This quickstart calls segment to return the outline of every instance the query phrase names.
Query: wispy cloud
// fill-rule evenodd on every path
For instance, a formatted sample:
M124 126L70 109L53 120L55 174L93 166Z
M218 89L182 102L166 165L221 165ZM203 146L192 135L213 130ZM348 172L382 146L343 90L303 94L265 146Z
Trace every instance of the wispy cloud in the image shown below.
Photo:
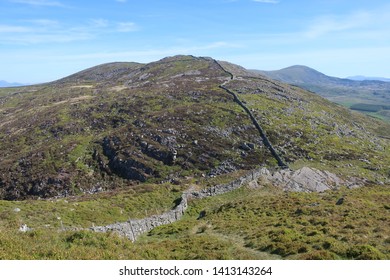
M25 20L23 21L34 25L43 27L48 28L53 28L61 26L59 22L55 20L45 19L34 19L32 20Z
M0 25L0 44L22 44L26 45L30 44L49 43L60 43L94 39L111 34L137 31L139 28L137 24L133 22L116 22L100 18L98 19L88 19L84 24L74 25L65 24L55 20L45 19L20 20L20 25Z
M133 22L120 22L116 24L117 26L117 31L120 32L132 32L138 30L138 29L137 25Z
M109 26L109 21L105 19L99 18L101 19L93 19L89 20L89 23L91 27L98 28L105 28Z
M137 62L149 62L160 58L164 56L168 56L180 54L202 54L209 51L230 48L236 48L236 45L232 45L229 43L221 41L217 41L215 42L211 42L204 44L195 45L175 46L163 48L164 47L158 48L158 47L150 49L140 50L125 51L113 52L103 52L89 53L74 55L68 55L54 56L49 58L46 54L44 55L45 59L50 59L70 61L75 60L104 59L102 60L132 60L136 59Z
M30 30L30 28L24 26L8 25L0 25L0 33L20 33L29 32Z
M305 32L306 37L312 38L316 38L324 35L330 33L356 29L362 27L366 27L371 21L373 15L367 12L358 12L353 14L341 16L322 16L314 20L311 25Z
M260 3L275 4L277 4L281 1L275 0L252 0L252 1Z
M35 6L43 6L60 7L64 7L66 6L62 3L57 1L45 0L12 0L10 1L14 3L25 4Z

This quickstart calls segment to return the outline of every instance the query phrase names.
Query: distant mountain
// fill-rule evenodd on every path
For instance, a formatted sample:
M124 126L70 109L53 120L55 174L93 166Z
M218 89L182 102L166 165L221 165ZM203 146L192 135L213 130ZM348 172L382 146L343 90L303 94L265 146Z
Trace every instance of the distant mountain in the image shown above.
M327 86L356 87L366 87L368 86L372 89L381 89L385 88L390 87L390 84L388 84L384 81L379 80L355 79L339 78L326 75L316 70L306 66L296 65L279 70L271 71L254 70L254 72L260 73L270 78L291 84L298 85L306 87L313 86L313 87L320 86ZM323 94L329 94L326 90ZM365 77L363 76L355 76L358 77ZM323 92L317 92L320 94Z
M23 84L19 83L10 83L6 81L2 80L0 80L0 87L12 87L23 86Z
M332 101L343 105L355 110L362 111L371 115L377 117L390 121L390 113L387 108L390 106L390 82L375 80L359 80L345 79L328 76L324 74L306 66L296 65L279 70L271 71L252 70L255 72L263 75L269 78L301 87L305 89L316 93Z
M378 77L370 77L358 75L356 76L352 76L345 78L348 79L357 81L374 80L379 81L390 82L390 78Z
M328 76L318 71L306 66L295 65L279 70L271 71L253 70L256 72L264 75L270 78L291 84L301 85L304 84L312 84L313 82L316 84L337 84L342 83L341 79L333 77Z

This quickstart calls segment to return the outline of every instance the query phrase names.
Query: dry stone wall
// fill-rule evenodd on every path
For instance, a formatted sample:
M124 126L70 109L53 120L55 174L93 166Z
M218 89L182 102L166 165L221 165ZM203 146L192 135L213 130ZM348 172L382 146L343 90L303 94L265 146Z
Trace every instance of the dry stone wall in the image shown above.
M90 228L92 231L99 232L106 232L113 231L134 241L142 234L147 232L158 226L172 223L176 221L180 220L188 206L187 199L187 195L183 193L180 203L173 209L160 215L155 215L142 219L131 219L125 222L121 223L117 223L109 225L103 226L98 226Z
M169 224L180 220L184 214L188 206L188 199L196 199L223 194L234 190L246 185L250 182L257 179L261 176L268 173L265 168L260 168L252 171L247 174L229 183L215 186L199 191L188 191L182 194L179 204L177 205L171 210L160 215L155 215L142 219L131 219L125 222L112 224L104 226L99 226L91 227L90 230L97 232L106 232L113 231L134 241L142 234L147 232L158 226Z
M306 167L296 171L286 170L277 170L273 173L266 168L262 167L251 171L245 175L229 183L214 186L199 191L191 190L183 193L179 203L171 210L159 215L155 215L142 219L132 219L125 222L102 226L96 226L89 229L96 232L106 232L113 231L134 241L141 235L149 231L158 226L169 224L180 220L184 214L188 206L188 199L201 199L207 197L219 195L230 192L248 184L261 178L262 183L268 183L287 191L314 192L312 191L320 192L338 187L342 184L348 184L334 174L329 172Z
M257 120L246 105L239 99L237 94L225 86L231 81L235 79L234 74L229 71L224 67L216 60L213 61L226 73L230 76L230 80L226 81L222 84L219 87L234 97L234 101L243 108L252 121L256 128L258 130L264 144L269 150L274 158L277 160L279 167L286 169L288 168L288 166L273 146L271 142L269 140L264 130Z

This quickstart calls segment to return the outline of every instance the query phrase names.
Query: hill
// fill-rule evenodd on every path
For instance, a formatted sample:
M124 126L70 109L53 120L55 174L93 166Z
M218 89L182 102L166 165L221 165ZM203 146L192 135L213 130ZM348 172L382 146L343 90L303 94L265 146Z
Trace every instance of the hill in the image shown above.
M233 64L204 57L176 56L146 64L134 63L115 63L100 65L48 84L0 90L0 198L0 237L6 249L0 252L0 258L34 258L38 259L65 258L165 258L206 259L220 258L389 258L387 217L390 179L390 125L344 108L305 90L266 78ZM146 228L134 244L113 234L131 230L133 237L138 230L131 227L136 224Z
M264 75L272 79L299 86L308 90L315 92L328 99L337 103L344 105L349 108L366 113L385 120L390 121L390 113L388 107L390 104L390 82L375 80L360 80L344 79L328 76L315 70L305 66L292 66L280 70L272 71L261 71L253 70L256 72Z
M23 84L19 83L10 83L6 81L2 80L0 80L0 87L12 87L23 86Z

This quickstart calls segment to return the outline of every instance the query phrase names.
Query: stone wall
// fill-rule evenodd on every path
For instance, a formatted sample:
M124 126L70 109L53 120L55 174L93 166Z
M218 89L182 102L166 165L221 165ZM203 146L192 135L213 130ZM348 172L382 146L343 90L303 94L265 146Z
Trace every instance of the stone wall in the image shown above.
M281 157L275 149L271 143L266 135L265 131L263 129L251 112L247 106L241 101L235 93L223 85L220 85L220 88L224 89L227 92L234 96L234 101L240 105L248 115L252 121L256 128L258 130L264 144L270 151L273 156L277 161L279 166L283 168L288 168L288 166Z
M147 232L158 226L172 223L176 221L180 220L188 206L187 201L187 195L183 194L181 198L180 203L173 209L160 215L155 215L142 219L131 219L125 222L121 223L117 223L109 225L103 226L98 226L90 228L92 231L99 232L106 232L113 231L134 241L142 234Z
M296 171L283 169L270 172L266 167L261 167L248 172L247 174L229 183L213 186L199 191L189 190L182 194L180 202L171 210L159 215L155 215L142 219L132 219L122 223L117 223L109 225L93 227L89 229L96 232L104 232L113 231L134 241L141 235L149 231L158 226L169 224L180 220L184 214L188 206L188 199L201 199L207 197L219 195L230 192L248 184L251 182L260 178L265 182L269 183L286 191L313 192L320 192L338 187L342 184L348 185L348 182L345 182L334 174L326 171L322 171L312 168L304 167Z
M147 232L158 226L172 223L181 219L188 206L188 199L200 199L205 197L223 194L239 188L260 177L269 173L269 171L265 168L259 168L249 172L245 175L233 181L226 184L222 184L198 191L187 191L182 194L180 202L171 210L159 215L155 215L142 219L131 219L125 222L112 224L104 226L99 226L91 227L90 230L97 232L106 232L113 231L134 241L142 234Z
M229 75L230 75L230 80L225 82L219 86L222 89L233 96L234 97L234 101L241 106L250 118L258 131L261 137L264 144L269 150L274 158L277 160L279 167L286 169L288 168L288 166L273 146L271 142L269 140L264 130L252 113L249 109L238 97L236 93L226 87L226 84L235 79L234 74L225 69L217 60L213 60L223 71Z

